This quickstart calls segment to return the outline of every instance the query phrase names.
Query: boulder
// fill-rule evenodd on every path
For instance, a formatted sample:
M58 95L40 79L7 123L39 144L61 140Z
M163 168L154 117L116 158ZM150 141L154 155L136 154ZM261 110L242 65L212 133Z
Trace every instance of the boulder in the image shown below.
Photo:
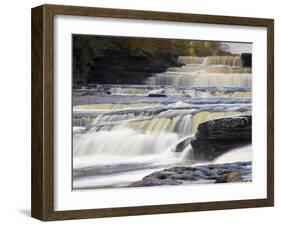
M188 137L186 138L176 145L175 150L173 151L177 152L181 152L184 151L185 147L186 149L190 143L192 139L192 137Z
M241 56L242 63L242 67L252 67L252 54L250 53L242 53Z
M192 154L193 158L199 160L211 160L226 152L231 149L239 147L250 144L252 140L252 120L251 115L240 115L242 116L237 116L218 119L205 122L199 125L196 132L195 137L191 142L192 150L193 148Z

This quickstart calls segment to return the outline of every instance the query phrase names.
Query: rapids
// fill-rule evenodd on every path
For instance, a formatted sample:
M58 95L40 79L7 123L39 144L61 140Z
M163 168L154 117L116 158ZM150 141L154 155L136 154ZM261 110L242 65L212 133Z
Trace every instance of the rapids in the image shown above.
M147 79L146 83L137 85L97 84L87 88L73 90L73 189L80 189L114 187L126 187L131 183L154 171L170 166L199 164L188 157L191 149L190 141L195 134L199 124L214 119L244 114L251 114L251 68L241 68L241 61L240 56L229 56L191 57L182 56L177 59L183 66L176 68L169 68L165 73L158 73ZM251 159L251 150L249 146L247 149L233 150L218 158L214 162L231 162L240 159Z

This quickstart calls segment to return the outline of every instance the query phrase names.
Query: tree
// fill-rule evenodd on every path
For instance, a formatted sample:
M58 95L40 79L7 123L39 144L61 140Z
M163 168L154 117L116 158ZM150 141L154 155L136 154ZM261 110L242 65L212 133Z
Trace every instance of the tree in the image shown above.
M129 71L144 70L147 76L154 71L157 72L171 66L177 66L177 56L198 56L200 57L216 55L229 55L229 48L227 45L220 42L207 41L189 40L162 39L156 38L145 38L123 37L102 36L82 35L73 35L73 80L74 84L86 84L90 81L95 81L96 76L104 76L103 70L110 70L114 75L114 70L119 70L119 75L122 71ZM142 62L142 65L136 65L135 62ZM97 67L99 71L97 75Z

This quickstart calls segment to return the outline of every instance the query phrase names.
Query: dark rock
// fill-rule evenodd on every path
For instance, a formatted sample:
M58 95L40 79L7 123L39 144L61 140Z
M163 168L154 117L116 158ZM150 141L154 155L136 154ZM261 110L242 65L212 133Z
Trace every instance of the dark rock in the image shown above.
M169 185L191 184L202 183L222 183L245 182L251 182L252 178L252 173L251 162L235 162L237 163L214 164L197 166L193 167L175 167L155 172L145 177L141 180L133 183L129 186L132 187L154 186Z
M189 137L185 139L176 145L176 147L174 151L177 152L182 152L190 143L192 139L192 137Z
M236 139L251 140L252 119L252 115L243 115L239 116L236 116L217 119L205 122L199 125L197 129L196 138L211 139Z
M192 154L194 159L203 160L211 160L231 149L243 146L251 143L252 139L252 120L251 115L245 115L239 116L230 117L208 121L199 125L196 132L195 137L191 142L192 147L193 149Z
M252 67L252 54L250 53L242 53L241 55L242 63L242 67Z
M156 93L152 93L148 94L148 97L168 97L164 94Z
M130 49L107 49L103 54L103 55L95 58L95 64L89 72L88 82L92 83L109 84L144 84L146 79L151 76L155 73L160 73L166 71L168 67L173 66L178 66L181 64L177 63L177 56L172 54L160 55L136 55L136 53Z

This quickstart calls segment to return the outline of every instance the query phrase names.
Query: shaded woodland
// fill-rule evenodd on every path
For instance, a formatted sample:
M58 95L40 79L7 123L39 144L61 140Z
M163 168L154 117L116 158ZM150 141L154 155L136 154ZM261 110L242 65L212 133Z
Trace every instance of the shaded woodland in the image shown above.
M109 36L75 35L73 35L73 85L85 85L90 83L121 84L143 84L146 78L155 73L165 72L168 67L181 65L177 61L178 56L195 56L230 55L229 47L221 42L201 41L164 39L150 38L117 37Z

